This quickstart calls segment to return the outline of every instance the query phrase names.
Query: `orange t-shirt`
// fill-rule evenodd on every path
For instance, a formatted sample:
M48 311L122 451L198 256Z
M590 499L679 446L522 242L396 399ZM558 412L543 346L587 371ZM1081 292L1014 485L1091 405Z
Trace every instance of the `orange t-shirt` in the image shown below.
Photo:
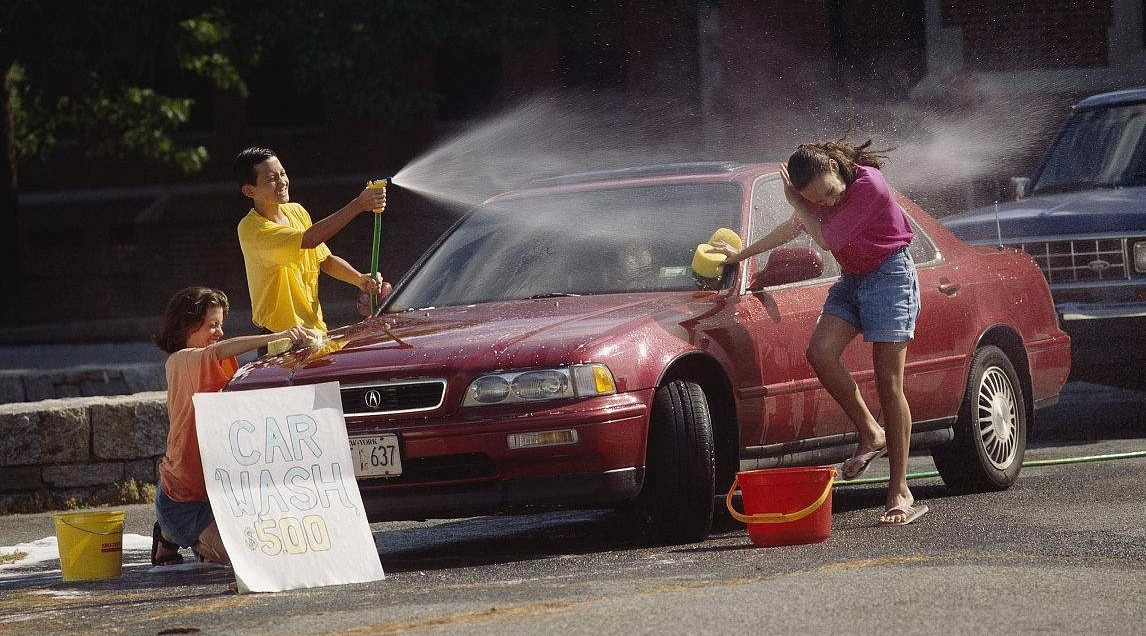
M204 348L184 349L170 355L165 364L168 389L167 399L169 426L166 453L159 467L163 490L170 499L177 502L208 501L200 451L197 438L193 394L201 392L218 392L233 377L238 367L237 360L233 357L220 360L215 353L219 343Z

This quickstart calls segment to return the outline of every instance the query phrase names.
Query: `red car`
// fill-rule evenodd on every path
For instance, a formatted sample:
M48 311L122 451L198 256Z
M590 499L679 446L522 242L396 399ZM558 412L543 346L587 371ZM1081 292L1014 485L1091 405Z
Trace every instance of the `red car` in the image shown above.
M373 318L331 332L325 343L252 362L237 373L228 390L338 381L362 494L372 520L461 517L538 505L627 507L661 541L702 540L710 530L715 498L729 487L736 471L788 465L833 463L849 456L857 439L853 426L818 381L803 354L827 292L839 273L833 258L810 242L789 244L704 280L690 269L695 248L723 226L753 241L790 215L776 166L703 163L592 173L547 180L495 197L466 215L420 259ZM911 250L919 275L923 301L915 338L908 350L905 390L914 418L913 447L929 447L946 485L963 492L1006 489L1019 474L1033 410L1056 397L1069 374L1070 338L1059 329L1046 281L1031 257L1018 251L970 247L909 201L899 197L917 232ZM869 344L857 339L844 355L873 411L877 408Z

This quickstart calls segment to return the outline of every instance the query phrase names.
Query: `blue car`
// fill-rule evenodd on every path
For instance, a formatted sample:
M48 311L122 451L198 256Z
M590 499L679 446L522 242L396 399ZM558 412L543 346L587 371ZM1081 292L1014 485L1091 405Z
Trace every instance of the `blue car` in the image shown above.
M943 222L954 234L975 245L997 245L1024 250L1036 260L1049 284L1063 330L1072 336L1072 378L1134 388L1146 388L1142 364L1146 359L1146 108L1146 86L1091 96L1074 104L1037 171L1029 178L1015 178L1016 200L945 218Z

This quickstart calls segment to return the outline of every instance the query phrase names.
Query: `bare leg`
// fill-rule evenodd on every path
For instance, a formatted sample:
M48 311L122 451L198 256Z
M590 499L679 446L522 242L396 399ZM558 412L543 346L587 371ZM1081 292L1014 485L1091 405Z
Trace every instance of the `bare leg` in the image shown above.
M821 383L828 392L843 409L856 428L859 436L859 443L856 453L870 452L883 447L886 442L885 433L867 407L851 374L840 360L843 351L858 333L850 323L836 316L823 314L819 319L806 352L807 359L814 368ZM902 364L900 370L902 376Z
M902 505L911 506L914 500L907 483L907 463L909 452L911 429L911 416L909 406L903 391L904 369L908 343L878 343L873 343L873 360L877 389L880 399L887 435L888 456L890 465L890 477L885 510ZM886 522L902 521L905 515L898 513L881 518Z
M207 562L225 565L231 565L229 557L224 546L216 523L212 522L200 535L193 547Z

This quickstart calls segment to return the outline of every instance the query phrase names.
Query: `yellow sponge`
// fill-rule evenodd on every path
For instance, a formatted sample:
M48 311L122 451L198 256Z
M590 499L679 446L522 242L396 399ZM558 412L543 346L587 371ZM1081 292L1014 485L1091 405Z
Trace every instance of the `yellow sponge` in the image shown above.
M285 352L291 349L293 344L290 338L279 338L267 344L267 351L269 355L277 355ZM324 336L323 332L315 329L308 328L305 330L309 333L310 339L303 345L310 346L320 343Z
M708 241L709 245L719 242L724 242L734 247L738 250L744 249L740 236L732 230L727 228L718 228Z
M738 234L727 228L717 229L707 243L698 244L692 262L692 269L698 275L704 278L716 278L720 276L727 257L724 253L710 251L713 243L724 242L738 249L742 249L742 242Z
M292 342L290 338L280 338L267 343L267 351L269 355L278 355L287 351L291 348Z
M714 252L710 252L711 245L707 243L703 243L698 245L694 253L691 266L694 272L698 275L704 278L715 278L719 276L722 270L726 256L722 253Z

